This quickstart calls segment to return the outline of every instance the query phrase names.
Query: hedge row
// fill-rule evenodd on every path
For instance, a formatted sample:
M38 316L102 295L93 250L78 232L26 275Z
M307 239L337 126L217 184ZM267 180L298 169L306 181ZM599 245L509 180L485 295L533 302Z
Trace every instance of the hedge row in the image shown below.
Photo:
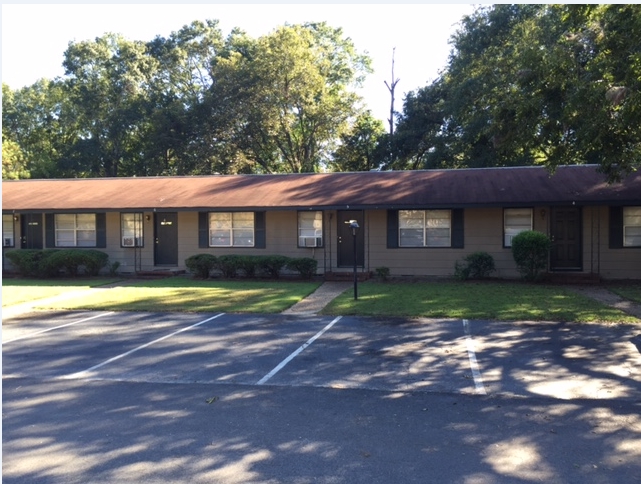
M254 277L259 274L278 279L284 268L296 272L302 277L307 279L312 277L316 272L318 263L314 258L291 258L286 256L278 255L252 256L231 255L215 256L211 254L197 254L185 259L185 266L197 277L207 279L215 271L220 271L225 278L233 278L242 273L246 277Z
M92 276L98 275L101 269L108 264L108 255L103 252L91 249L82 250L74 249L24 249L22 250L13 250L6 252L6 256L22 275L26 277L55 277L63 274L75 276L81 273Z

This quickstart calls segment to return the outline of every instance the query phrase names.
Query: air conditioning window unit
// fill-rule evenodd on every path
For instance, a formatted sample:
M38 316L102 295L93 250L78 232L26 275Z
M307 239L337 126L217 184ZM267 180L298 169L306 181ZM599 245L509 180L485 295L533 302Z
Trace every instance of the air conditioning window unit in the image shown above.
M13 241L12 238L4 238L3 241L3 245L6 247L12 246L13 245Z
M133 237L123 237L122 240L122 246L125 247L134 247L135 245L135 238Z
M302 237L303 241L303 242L302 246L307 247L321 247L322 245L322 238L318 237Z

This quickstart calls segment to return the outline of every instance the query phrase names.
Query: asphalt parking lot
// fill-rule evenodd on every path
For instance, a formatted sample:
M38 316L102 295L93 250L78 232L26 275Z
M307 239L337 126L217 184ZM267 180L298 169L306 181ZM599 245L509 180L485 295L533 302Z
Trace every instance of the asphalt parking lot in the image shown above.
M545 323L270 315L59 312L30 315L3 323L3 482L371 482L447 482L460 483L542 482L641 482L641 330L634 326Z

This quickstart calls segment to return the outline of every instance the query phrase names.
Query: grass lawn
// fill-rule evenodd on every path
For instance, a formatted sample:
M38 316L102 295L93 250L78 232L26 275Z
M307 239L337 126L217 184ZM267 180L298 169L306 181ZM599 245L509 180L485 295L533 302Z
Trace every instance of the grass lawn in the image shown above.
M112 283L118 281L118 278L88 278L66 279L19 279L7 278L2 280L2 305L3 307L55 296L67 292L99 286Z
M387 283L367 282L359 285L358 301L353 301L353 291L346 291L325 308L323 314L350 315L395 316L442 318L516 320L540 320L586 322L613 322L640 323L637 319L559 286L534 285L515 282L445 282Z
M614 293L622 297L641 304L641 284L632 284L628 285L616 285L608 286L608 289Z
M141 281L135 281L124 286L98 291L79 300L66 300L40 307L44 309L82 309L136 311L224 312L278 313L291 306L313 292L320 284L315 282L233 281L201 280L184 277L175 277L165 279Z

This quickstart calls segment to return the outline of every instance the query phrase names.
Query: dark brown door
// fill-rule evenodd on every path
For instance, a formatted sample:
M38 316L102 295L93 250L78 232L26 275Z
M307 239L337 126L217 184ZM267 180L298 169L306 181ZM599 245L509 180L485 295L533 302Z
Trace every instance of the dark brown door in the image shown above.
M160 266L174 266L178 264L178 237L177 216L177 212L168 212L162 213L160 212L155 214L155 226L154 235L155 239L154 250L154 264Z
M23 214L20 216L21 220L21 234L20 247L23 249L43 249L43 219L42 214Z
M347 211L338 211L337 216L338 227L337 228L338 238L337 245L338 249L337 256L338 258L337 263L338 267L353 267L356 256L356 266L364 266L364 218L363 211L351 210ZM359 226L356 230L356 236L354 237L352 228L348 225L350 220L356 220Z
M582 270L581 231L581 212L580 208L574 207L555 207L551 209L551 236L552 244L550 260L550 266L551 270Z

